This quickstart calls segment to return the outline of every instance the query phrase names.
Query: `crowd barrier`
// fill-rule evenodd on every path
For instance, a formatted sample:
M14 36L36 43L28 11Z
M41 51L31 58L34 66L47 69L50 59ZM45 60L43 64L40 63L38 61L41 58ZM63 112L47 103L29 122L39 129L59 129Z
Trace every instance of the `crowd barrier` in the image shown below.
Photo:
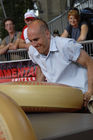
M79 42L83 45L83 49L92 57L93 57L93 40L88 40L86 41Z
M19 49L15 50L10 50L5 54L0 55L0 62L5 61L9 61L22 60L27 59L25 60L29 59L29 58L28 54L27 49Z

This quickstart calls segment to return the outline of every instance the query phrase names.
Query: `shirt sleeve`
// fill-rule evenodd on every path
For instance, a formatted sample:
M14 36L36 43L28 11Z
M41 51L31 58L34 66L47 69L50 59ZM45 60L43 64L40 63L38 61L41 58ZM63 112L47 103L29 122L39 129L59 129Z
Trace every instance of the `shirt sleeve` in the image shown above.
M1 43L1 45L7 45L6 40L5 42L5 38L4 38Z
M71 61L76 62L80 54L80 52L83 47L80 43L78 43L73 39L68 39L67 43L66 44L63 49L64 58L68 61Z

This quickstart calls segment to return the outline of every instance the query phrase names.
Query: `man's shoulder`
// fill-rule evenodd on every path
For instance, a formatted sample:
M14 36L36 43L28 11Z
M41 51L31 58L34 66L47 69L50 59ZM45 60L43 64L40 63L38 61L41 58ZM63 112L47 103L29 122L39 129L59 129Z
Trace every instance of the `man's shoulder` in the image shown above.
M3 40L7 39L8 37L9 39L9 35L8 35L4 37Z
M7 40L9 40L9 35L8 35L4 37L1 43L1 45L6 45L7 44Z
M62 45L60 44L64 45L67 44L72 41L74 40L70 38L60 37L55 37L55 40L57 44Z
M66 50L64 51L71 49L72 47L73 49L75 45L75 48L77 45L77 47L82 45L80 44L73 39L71 38L57 37L54 38L57 48L62 51L62 50Z
M9 35L8 35L4 37L2 41L6 41L9 37Z

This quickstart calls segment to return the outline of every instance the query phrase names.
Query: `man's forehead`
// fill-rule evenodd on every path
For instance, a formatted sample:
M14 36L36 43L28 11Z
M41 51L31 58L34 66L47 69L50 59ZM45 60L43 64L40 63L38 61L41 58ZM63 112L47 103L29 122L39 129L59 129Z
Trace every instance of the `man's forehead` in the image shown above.
M40 33L35 29L29 28L28 31L28 36L30 39L34 39L39 37Z
M28 28L28 32L32 33L35 32L33 33L38 33L40 29L40 28L37 24L35 27L35 24L31 24Z
M30 25L32 29L33 28L40 28L40 24L36 21L32 21Z
M14 23L10 20L8 20L5 22L5 24L10 23Z

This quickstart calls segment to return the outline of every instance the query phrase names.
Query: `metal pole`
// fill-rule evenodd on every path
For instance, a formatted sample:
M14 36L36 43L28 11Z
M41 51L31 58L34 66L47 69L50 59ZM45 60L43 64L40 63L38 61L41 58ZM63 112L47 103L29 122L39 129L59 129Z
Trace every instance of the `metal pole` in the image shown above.
M70 8L70 0L67 0L67 7Z
M0 0L1 5L4 15L5 19L7 17L6 14L4 7L3 2L4 1Z

